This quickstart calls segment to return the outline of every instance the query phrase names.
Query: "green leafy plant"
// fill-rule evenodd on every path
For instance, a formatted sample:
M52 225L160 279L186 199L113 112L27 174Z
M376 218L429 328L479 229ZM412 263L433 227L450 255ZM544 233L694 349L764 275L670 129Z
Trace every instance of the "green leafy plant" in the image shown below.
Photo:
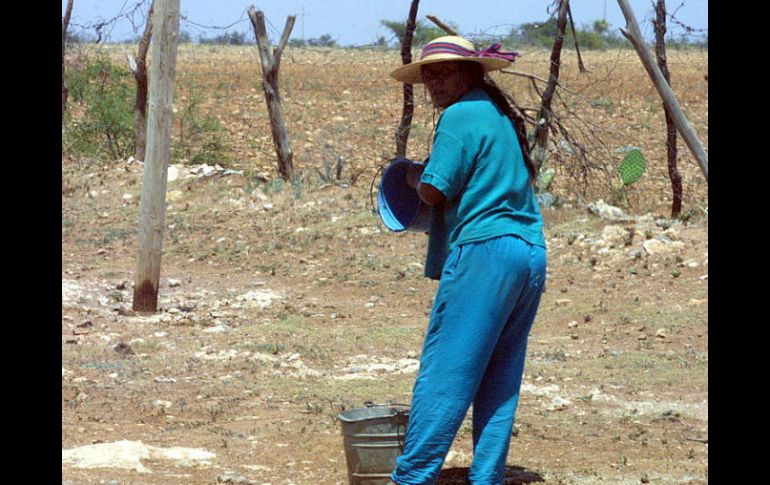
M100 54L93 58L87 58L80 64L70 68L67 81L71 99L84 107L80 115L68 115L64 133L64 144L75 154L89 156L109 156L116 159L128 156L134 151L133 103L135 90L131 73L126 69L116 66L104 55Z
M222 127L220 121L211 116L200 115L200 105L203 98L198 93L193 93L184 107L177 116L177 142L174 146L174 158L190 164L226 165L229 160L229 152L221 136Z

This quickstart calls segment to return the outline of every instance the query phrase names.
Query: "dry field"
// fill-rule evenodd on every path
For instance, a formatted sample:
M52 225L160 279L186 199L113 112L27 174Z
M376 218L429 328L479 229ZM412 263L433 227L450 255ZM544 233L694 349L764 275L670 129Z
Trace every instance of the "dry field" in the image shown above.
M345 458L336 413L365 403L408 403L435 283L421 276L427 238L421 234L387 232L370 209L370 184L377 168L395 152L393 134L401 115L401 87L386 74L401 61L397 52L286 49L281 65L281 89L299 182L291 186L276 180L275 162L255 47L181 46L178 59L175 107L179 113L195 99L202 113L219 119L228 151L221 170L208 171L182 158L171 161L178 176L169 182L159 313L139 316L130 312L142 166L125 160L62 159L62 483L335 485L347 483ZM708 482L708 190L700 170L680 138L679 163L684 181L686 222L667 219L671 200L665 160L665 125L659 98L632 50L583 54L590 73L579 74L575 54L565 54L561 80L565 88L560 113L588 149L595 167L587 179L579 179L567 149L554 149L551 159L558 171L551 191L561 199L559 208L543 209L549 252L548 285L532 335L507 484L702 484ZM669 53L674 90L704 144L708 148L707 52ZM639 146L648 160L648 173L627 193L633 220L612 221L588 212L587 203L612 200L612 170L624 156L617 148ZM434 115L420 87L408 156L416 160L427 156ZM470 461L470 427L464 424L450 454L442 483L456 483ZM123 457L77 454L71 450L88 445L112 446L124 440L144 444ZM525 106L535 106L529 81L513 74L495 76ZM525 52L515 70L547 78L548 52ZM110 46L108 54L124 63L126 46Z

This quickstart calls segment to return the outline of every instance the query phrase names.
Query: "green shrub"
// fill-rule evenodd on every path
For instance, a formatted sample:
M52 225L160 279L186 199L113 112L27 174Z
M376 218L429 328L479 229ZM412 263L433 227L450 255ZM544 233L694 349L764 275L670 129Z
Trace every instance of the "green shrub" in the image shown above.
M106 56L100 54L93 58L86 58L83 64L70 67L67 72L66 82L70 93L70 99L84 107L81 117L74 117L69 109L64 134L65 143L74 154L88 156L107 156L117 159L125 157L133 153L135 143L134 138L133 113L135 90L132 74L128 70L112 64Z
M173 158L191 164L226 165L229 159L228 151L220 133L222 129L221 123L214 117L201 115L199 107L203 98L197 93L192 93L187 104L175 116L175 120L177 140L173 145Z

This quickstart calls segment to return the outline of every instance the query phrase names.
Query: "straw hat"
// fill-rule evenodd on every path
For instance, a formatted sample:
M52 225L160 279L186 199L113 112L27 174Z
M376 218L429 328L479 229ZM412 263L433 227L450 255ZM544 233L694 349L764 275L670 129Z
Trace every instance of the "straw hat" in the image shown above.
M496 43L485 49L477 50L471 42L461 36L442 36L431 41L422 48L420 60L400 67L391 72L391 77L404 83L415 84L422 83L421 66L438 62L455 61L473 61L482 64L485 73L491 71L500 69L510 66L519 53L500 51L501 43Z

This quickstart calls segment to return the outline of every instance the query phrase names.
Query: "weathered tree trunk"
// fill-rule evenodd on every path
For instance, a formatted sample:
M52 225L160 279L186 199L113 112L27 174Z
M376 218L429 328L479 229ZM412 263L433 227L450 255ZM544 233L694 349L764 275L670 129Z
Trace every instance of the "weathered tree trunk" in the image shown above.
M65 15L62 21L62 80L61 78L62 86L62 126L64 121L64 114L66 110L68 95L68 89L65 82L65 53L67 32L73 6L73 0L68 0Z
M403 92L404 98L402 116L399 128L396 134L396 157L406 157L407 143L410 132L414 109L413 84L403 83ZM408 64L412 62L411 50L412 44L413 34L416 27L416 17L419 4L419 0L412 0L409 14L404 35L401 41L401 52L402 60L404 65Z
M279 173L284 180L294 182L295 176L292 158L293 154L291 150L280 98L278 77L279 73L281 55L289 38L292 29L295 22L296 16L288 16L283 33L278 45L271 52L269 40L266 31L264 13L251 6L248 11L249 16L255 32L261 63L263 75L263 88L267 104L273 140L277 152Z
M541 105L537 115L537 123L534 147L532 151L532 160L537 171L539 171L545 159L547 148L551 117L552 117L551 106L552 100L558 81L560 69L560 58L565 32L567 21L567 14L569 6L569 0L560 0L559 13L557 21L557 32L552 51L550 62L550 74L548 83L542 96Z
M157 0L151 21L154 26L155 34L152 44L152 61L149 83L149 109L147 141L148 148L145 159L140 206L139 244L133 300L133 310L156 312L160 276L163 232L166 206L167 169L169 162L176 60L179 26L179 0Z
M135 158L139 160L145 160L147 123L146 118L146 110L148 91L147 66L147 55L152 35L152 15L155 1L153 1L148 12L144 33L139 44L136 62L136 68L134 72L137 88L134 111L135 147Z
M667 130L667 149L668 171L672 187L673 200L672 202L671 217L676 217L680 215L681 211L683 194L682 179L677 167L677 133L673 118L668 108L664 105L665 118ZM655 48L657 63L665 79L669 85L671 84L670 75L667 64L665 41L666 25L666 16L665 0L658 0L655 6L656 14L656 18L653 22L655 28L656 38L656 48Z
M700 140L681 109L675 95L658 67L653 60L651 55L646 46L634 14L627 0L617 0L625 17L630 33L621 29L621 33L629 40L639 56L641 61L663 101L665 106L669 109L677 129L684 139L691 152L696 159L707 181L708 181L708 156Z

